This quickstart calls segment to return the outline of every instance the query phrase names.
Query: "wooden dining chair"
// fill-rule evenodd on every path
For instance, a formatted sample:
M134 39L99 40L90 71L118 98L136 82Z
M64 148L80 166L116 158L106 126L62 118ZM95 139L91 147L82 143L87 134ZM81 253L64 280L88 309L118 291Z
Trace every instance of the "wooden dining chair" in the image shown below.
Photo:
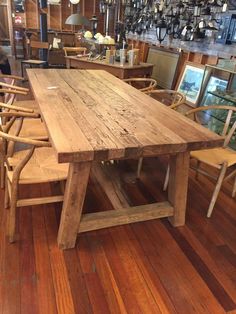
M30 100L16 101L16 96L21 95L26 95L30 91L26 88L25 88L13 85L4 84L2 86L5 88L1 90L3 90L5 94L5 104L9 106L4 106L4 111L12 111L10 110L14 108L10 106L12 106L14 103L14 107L18 107L18 111L27 112L32 112L39 113L39 108L37 102L34 100ZM22 132L23 136L27 136L32 138L35 139L43 139L48 138L48 135L45 127L41 120L42 119L34 120L27 119L22 128ZM3 108L3 104L1 103L2 108ZM1 85L2 84L0 81L0 87ZM16 123L13 125L16 126Z
M32 139L39 140L47 140L48 136L46 128L40 117L39 113L35 113L32 109L29 109L22 107L0 103L0 108L2 112L10 114L16 112L23 114L29 114L33 115L33 119L28 116L28 119L23 120L19 119L15 119L11 123L11 127L9 130L9 134L13 135L17 135L21 137L28 137ZM2 141L0 141L0 185L3 189L5 185L4 164L4 160L5 152L2 146ZM4 130L8 129L9 122L7 116L1 118L2 129Z
M15 75L1 74L0 75L0 81L2 81L9 84L14 85L18 83L19 82L23 81L24 79L23 77Z
M63 47L64 52L65 56L65 57L73 55L85 55L87 50L87 48L85 47Z
M60 195L41 197L19 199L19 190L20 186L55 182L62 182L66 180L68 172L68 164L59 164L50 143L46 141L34 140L17 136L11 135L6 130L5 133L1 127L0 136L6 147L6 155L5 159L6 177L5 202L5 209L10 206L9 217L9 240L11 243L15 241L16 237L16 210L18 207L52 203L58 202L62 202L64 197L63 195L64 191ZM0 113L0 117L9 116L11 114L11 119L16 117L19 119L24 120L31 114L12 113ZM19 148L19 145L23 145L22 149ZM12 142L15 145L12 147Z
M184 104L186 101L186 96L183 94L179 92L174 90L169 90L164 89L160 90L152 90L144 92L153 98L168 106L172 109L176 109L180 106Z
M48 42L30 41L29 50L29 55L30 53L29 59L21 61L21 74L23 78L24 67L25 65L29 65L31 67L41 67L47 65L48 59L49 48L49 44ZM40 51L44 50L43 49L47 50L47 60L41 60L40 57ZM37 55L33 55L34 50L35 51L37 51Z
M0 103L3 111L9 111L13 110L13 106L18 108L17 112L18 111L25 112L30 112L39 113L39 108L37 102L34 100L30 100L16 101L16 96L21 95L28 95L29 89L14 85L11 85L3 83L3 90L5 94L5 106L3 106L3 103ZM34 120L27 119L24 123L20 135L33 138L34 139L47 139L48 135L44 124L41 119L32 119ZM17 127L17 123L15 123L12 128L12 132L14 132L14 128ZM0 82L1 87L2 82Z
M232 193L232 197L235 197L236 191L236 151L229 147L229 143L236 130L236 108L231 106L224 106L210 105L212 106L200 107L189 110L184 114L188 117L192 117L193 120L207 127L210 122L212 114L219 115L219 110L220 112L221 119L225 119L222 131L217 133L225 138L223 146L218 148L208 149L190 152L191 159L195 159L197 163L196 167L192 166L190 167L196 171L196 179L198 179L198 174L200 173L217 181L207 212L207 217L210 217L214 208L217 198L223 182L227 181L232 178L234 178ZM164 191L167 188L169 179L169 165L168 167L164 187ZM208 170L208 168L215 168L218 172L218 176L212 175ZM208 166L201 169L202 164Z
M24 80L24 78L17 76L13 75L9 75L1 74L0 77L0 94L1 96L0 101L6 103L12 103L14 100L17 93L22 95L26 95L29 91L29 89L27 88L22 88L16 84L20 83L19 82ZM10 93L7 91L11 90L12 92Z
M39 108L37 102L34 100L24 100L22 101L16 100L17 96L27 96L29 92L29 89L14 85L0 82L0 86L3 88L1 89L0 90L3 94L4 92L3 102L7 104L11 105L14 103L16 106L23 107L39 112Z
M143 92L147 92L153 90L157 85L157 83L155 79L149 78L129 78L127 79L123 79L123 81L136 88Z

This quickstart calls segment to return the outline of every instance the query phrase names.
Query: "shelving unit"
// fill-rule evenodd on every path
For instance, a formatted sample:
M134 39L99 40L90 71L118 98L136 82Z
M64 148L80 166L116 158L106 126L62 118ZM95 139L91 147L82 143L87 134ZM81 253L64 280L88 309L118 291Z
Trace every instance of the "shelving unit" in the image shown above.
M236 106L236 97L233 95L236 90L236 71L233 71L218 65L212 65L206 64L203 78L198 106L221 105ZM219 134L222 132L225 119L226 119L226 113L223 111L212 110L207 121L206 127ZM236 147L236 136L234 135L231 140L230 145L234 150ZM235 114L232 119L232 124L236 119Z
M225 97L222 98L222 94L221 93L217 93L217 89L213 96L213 94L211 94L211 96L221 98L225 103L226 104L232 105L232 101L229 101L229 97L226 95L230 95L235 89L236 91L236 71L231 70L223 67L219 65L212 65L206 64L205 67L199 98L198 106L204 105L207 94L207 90L209 82L211 78L211 77L215 77L219 79L219 80L226 81L227 83L225 87L226 88L220 88L220 92L225 92ZM210 91L213 92L215 91Z
M68 32L76 32L79 28L69 25L65 24L67 17L74 13L79 12L83 15L90 19L94 14L98 16L98 31L103 33L104 20L104 16L99 13L99 1L97 0L91 1L81 0L78 5L74 5L68 0L61 0L61 3L58 5L52 4L48 4L47 9L40 9L39 2L36 0L25 0L25 12L23 13L14 12L14 8L12 8L12 11L15 16L13 18L13 27L17 26L26 29L39 30L39 17L40 13L47 13L48 29L53 31ZM19 16L21 20L21 23L15 23L16 18L18 18ZM114 33L114 27L112 31ZM8 0L1 0L6 1Z
M0 1L0 18L1 22L0 33L0 42L3 42L10 41L9 32L8 18L7 7L7 2L5 1Z

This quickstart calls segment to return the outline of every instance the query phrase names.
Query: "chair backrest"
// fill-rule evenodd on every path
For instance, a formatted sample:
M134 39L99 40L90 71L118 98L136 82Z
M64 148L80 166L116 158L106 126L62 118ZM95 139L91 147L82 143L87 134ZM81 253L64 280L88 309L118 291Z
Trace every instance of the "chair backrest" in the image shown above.
M38 118L38 114L31 113L15 112L0 112L0 119L8 119L6 125L0 125L0 136L2 139L2 150L5 155L6 156L10 157L14 156L14 148L16 143L22 144L21 149L17 145L17 151L22 150L22 149L26 152L25 156L26 157L19 161L18 167L22 170L31 157L36 147L51 147L51 144L48 142L39 140L35 140L18 136L20 132L23 125L23 120L26 118ZM14 134L9 134L10 129L16 121L19 122L17 128L14 130Z
M37 57L37 59L39 58L39 54L41 49L46 49L47 51L47 61L48 59L49 47L49 43L47 42L31 41L30 40L29 48L29 52L30 56L28 57L33 58ZM37 51L37 56L36 56L32 53L34 52Z
M16 126L14 130L15 131L14 135L18 135L21 129L23 121L22 122L19 118L18 121L15 121L17 117L22 117L22 114L30 115L30 117L32 116L36 118L37 116L39 119L39 114L35 114L33 109L28 109L16 106L15 106L11 104L2 103L0 102L1 120L0 126L0 130L8 131L15 122ZM3 146L2 144L2 151L4 151ZM16 114L13 117L12 114Z
M155 79L149 78L127 78L129 79L124 79L123 81L136 88L143 92L145 92L153 90L157 85L157 83Z
M194 121L210 128L211 130L225 138L223 147L227 147L229 143L236 130L236 107L230 106L225 106L212 105L208 106L204 106L189 110L184 114L189 117L189 116L193 115ZM223 126L219 125L223 123Z
M4 89L4 96L3 98L5 103L6 103L10 102L8 103L12 104L15 98L15 94L11 93L8 93L6 89L4 87L7 87L5 86L4 85L0 83L1 87L3 87ZM15 82L15 81L13 78L9 84L10 88L12 86L14 86Z
M80 54L85 55L87 50L87 48L85 47L63 47L63 49L66 57L67 56L72 55L76 55Z
M5 82L0 82L0 86L2 87L0 90L3 94L4 92L4 103L10 105L12 105L14 101L16 96L19 95L28 95L26 94L30 91L28 90L30 89L14 85L15 80L12 80L11 84L3 83Z
M39 114L24 112L18 112L18 109L14 108L14 111L8 112L0 112L0 117L1 121L4 121L4 123L0 124L0 132L4 133L0 136L2 139L2 149L1 147L2 153L6 156L12 156L14 149L15 143L18 142L26 144L31 144L37 146L37 141L35 142L30 142L31 139L24 140L26 139L22 138L21 136L19 140L18 138L18 134L19 135L23 125L23 119L26 118L39 118ZM11 129L14 123L14 126L15 125L13 134L10 135L8 134ZM0 103L0 107L3 109L5 105ZM25 145L23 149L26 149Z
M172 109L176 109L180 106L184 104L186 100L186 96L183 94L177 91L173 90L153 90L145 92L146 93L157 100L168 106Z

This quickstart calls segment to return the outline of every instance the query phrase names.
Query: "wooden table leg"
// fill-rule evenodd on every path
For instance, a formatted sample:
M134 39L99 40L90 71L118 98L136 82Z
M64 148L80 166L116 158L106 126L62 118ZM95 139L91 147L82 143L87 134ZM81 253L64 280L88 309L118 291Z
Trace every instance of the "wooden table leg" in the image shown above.
M66 68L69 69L71 68L71 63L69 59L66 59Z
M91 162L81 162L79 163L70 163L63 204L58 235L58 246L62 249L66 249L73 248L75 245L81 217L84 200L86 193L90 170L91 166Z
M169 216L169 220L173 226L181 226L185 224L186 201L187 201L188 178L189 172L189 152L185 152L183 153L179 153L175 155L170 156L170 174L168 190L168 198L169 202L173 205L174 209L174 216L170 217Z

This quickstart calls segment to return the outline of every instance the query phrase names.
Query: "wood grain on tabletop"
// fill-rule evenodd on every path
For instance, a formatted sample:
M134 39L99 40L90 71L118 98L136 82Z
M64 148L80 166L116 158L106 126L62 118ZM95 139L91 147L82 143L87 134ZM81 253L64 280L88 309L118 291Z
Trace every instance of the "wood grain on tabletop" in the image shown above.
M46 123L50 137L58 156L60 162L127 158L185 151L199 149L205 147L214 147L222 144L222 139L213 133L191 121L146 95L104 71L92 70L85 70L29 69L28 73L31 86L36 99L38 101L43 118Z

